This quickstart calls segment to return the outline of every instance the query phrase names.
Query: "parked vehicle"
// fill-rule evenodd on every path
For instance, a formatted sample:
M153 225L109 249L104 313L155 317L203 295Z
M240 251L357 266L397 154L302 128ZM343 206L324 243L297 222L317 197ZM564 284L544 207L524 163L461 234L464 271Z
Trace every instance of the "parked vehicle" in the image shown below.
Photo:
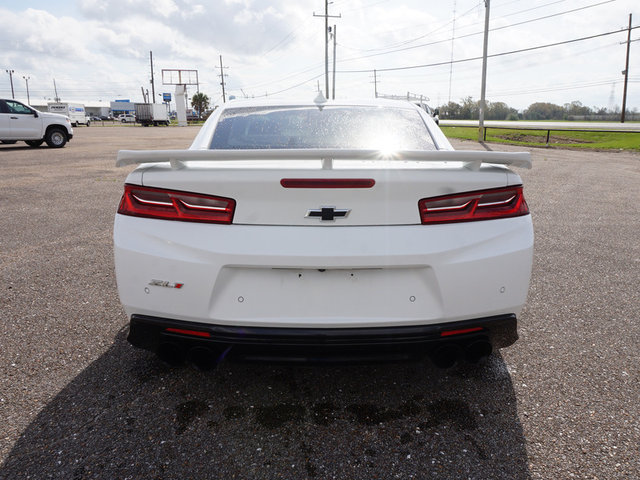
M135 115L129 114L122 114L117 117L117 121L119 121L122 123L135 123L136 119Z
M455 150L427 112L405 100L329 101L319 97L315 102L236 101L225 104L211 114L188 150L119 151L117 165L141 164L127 177L114 225L115 268L119 295L130 322L128 341L135 346L155 352L164 360L175 365L187 360L201 368L211 368L222 358L314 360L429 357L440 367L449 367L462 358L473 363L517 341L517 318L527 297L533 254L533 228L520 177L507 166L531 167L530 153Z
M62 148L73 136L73 131L70 120L67 116L44 112L40 112L16 100L0 99L0 142L5 143L15 143L19 141L25 141L29 146L38 147L45 141L50 148Z
M153 126L164 125L169 125L169 118L166 104L140 103L135 103L136 118L137 122L144 126L155 125Z
M68 116L71 122L72 126L76 127L81 124L83 125L90 126L90 116L86 112L83 104L65 102L67 103L49 103L48 108L49 112Z

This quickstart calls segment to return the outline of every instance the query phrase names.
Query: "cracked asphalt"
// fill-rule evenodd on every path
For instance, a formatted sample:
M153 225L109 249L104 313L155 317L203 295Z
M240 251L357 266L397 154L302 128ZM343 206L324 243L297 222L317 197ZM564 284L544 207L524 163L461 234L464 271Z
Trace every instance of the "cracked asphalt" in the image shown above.
M198 128L93 127L75 129L75 137L65 149L29 148L24 143L0 147L0 479L180 479L185 478L266 479L640 479L640 286L640 154L532 148L533 170L520 170L536 233L534 266L528 303L519 320L520 340L482 365L439 370L427 362L344 366L306 366L224 363L211 373L169 368L144 351L133 349L126 341L127 321L118 301L112 264L112 224L126 174L133 168L114 168L118 149L187 148ZM454 141L456 148L516 151L517 147Z

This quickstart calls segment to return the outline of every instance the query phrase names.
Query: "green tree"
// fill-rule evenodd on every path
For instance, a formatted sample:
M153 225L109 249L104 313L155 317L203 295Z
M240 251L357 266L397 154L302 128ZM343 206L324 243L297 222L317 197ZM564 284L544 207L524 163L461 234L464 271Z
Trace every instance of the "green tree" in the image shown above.
M530 105L524 112L524 118L528 120L562 120L565 115L565 111L563 107L555 104L543 102L538 102Z
M198 118L201 118L202 114L209 108L209 98L205 93L199 92L192 96L191 101L192 108L198 112Z
M487 102L487 108L485 114L485 119L490 120L504 120L509 118L509 117L518 119L517 110L508 106L505 102Z

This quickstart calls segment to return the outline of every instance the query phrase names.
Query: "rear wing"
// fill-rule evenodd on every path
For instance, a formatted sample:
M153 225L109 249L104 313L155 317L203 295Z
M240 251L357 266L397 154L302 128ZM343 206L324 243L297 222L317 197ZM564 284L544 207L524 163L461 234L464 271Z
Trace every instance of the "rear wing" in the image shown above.
M323 169L332 169L334 160L383 160L429 162L463 162L467 168L474 170L479 169L482 163L499 164L530 169L532 165L530 153L526 152L459 151L449 150L423 151L407 150L388 153L377 150L315 149L250 149L248 150L122 150L118 152L116 166L120 167L129 165L149 163L170 162L172 168L178 169L186 167L184 162L201 161L228 161L275 160L288 161L311 160L322 161Z

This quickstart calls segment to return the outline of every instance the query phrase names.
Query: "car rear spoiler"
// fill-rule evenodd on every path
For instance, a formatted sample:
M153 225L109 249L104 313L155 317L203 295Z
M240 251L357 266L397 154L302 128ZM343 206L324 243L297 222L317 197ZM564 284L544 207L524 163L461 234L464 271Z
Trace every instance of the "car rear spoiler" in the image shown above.
M117 158L116 167L136 164L166 162L170 162L174 169L185 168L185 161L227 161L272 160L292 161L307 160L321 160L323 169L331 169L333 160L382 160L432 162L464 162L466 167L473 170L479 169L482 163L499 164L530 169L532 165L530 153L526 152L459 151L449 150L423 151L408 150L386 153L379 150L312 149L250 149L246 150L119 150Z

